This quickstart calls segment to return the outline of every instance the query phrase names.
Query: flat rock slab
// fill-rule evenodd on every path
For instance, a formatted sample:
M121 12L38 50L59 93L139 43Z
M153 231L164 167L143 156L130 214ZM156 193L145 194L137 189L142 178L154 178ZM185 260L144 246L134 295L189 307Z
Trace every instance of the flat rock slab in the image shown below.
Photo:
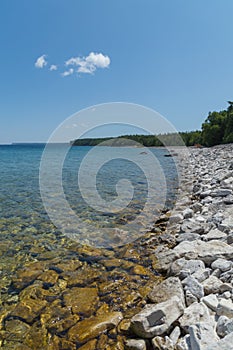
M233 247L223 242L217 240L213 240L206 242L199 240L196 241L190 241L192 242L186 241L182 242L177 246L173 249L174 259L178 256L179 258L196 259L202 260L205 264L210 264L214 261L220 258L225 259L233 259Z
M176 277L169 277L169 278L165 280L161 283L160 284L156 284L148 296L150 302L155 303L160 303L165 301L169 299L174 296L177 296L183 303L184 305L184 294L182 285L180 280Z

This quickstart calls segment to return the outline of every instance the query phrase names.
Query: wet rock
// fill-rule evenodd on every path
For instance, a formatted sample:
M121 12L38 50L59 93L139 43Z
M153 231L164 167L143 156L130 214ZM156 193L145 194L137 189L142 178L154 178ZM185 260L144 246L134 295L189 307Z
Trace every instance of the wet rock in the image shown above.
M5 322L5 328L7 335L6 337L7 341L16 341L14 342L20 341L22 342L25 337L28 333L30 329L30 326L27 324L21 321L16 319L12 319Z
M161 335L167 331L170 327L182 314L184 310L184 306L182 301L176 296L164 302L160 303L156 305L146 305L143 310L134 316L131 320L131 328L136 335L143 338L151 338L158 335Z
M125 349L128 350L146 350L146 344L145 340L141 339L130 339L126 341L125 345Z
M96 339L92 339L94 340L91 340L82 346L78 348L80 349L78 350L92 350L96 349L97 340Z
M56 300L53 304L46 308L40 316L41 324L45 326L48 330L54 334L61 334L67 330L78 322L79 318L77 315L72 314L70 309L65 307L62 307L60 301Z
M11 312L11 316L18 317L22 319L28 323L31 323L34 319L38 317L42 311L47 305L47 301L39 299L35 299L30 298L26 299L25 299L16 305L15 309Z
M154 287L153 290L149 293L148 298L150 302L155 303L160 303L165 301L173 297L173 296L177 296L182 302L184 305L184 294L182 285L178 277L169 277L161 283L158 285L157 283Z
M79 322L68 331L68 339L72 342L78 342L82 343L92 339L96 337L103 332L107 330L109 330L117 326L120 321L121 321L123 317L121 313L119 312L111 312L113 313L108 313L104 315L89 318Z
M99 301L98 292L97 288L81 288L76 287L69 289L63 293L63 298L65 306L72 309L73 314L83 314L87 316L89 316L94 313L95 310Z
M34 350L39 349L46 349L48 346L49 340L48 336L48 332L46 328L42 326L41 326L40 322L35 322L30 328L30 329L24 341L24 344L28 346L30 348Z
M56 272L52 270L49 270L44 272L37 278L47 284L52 286L53 285L57 282L59 276Z

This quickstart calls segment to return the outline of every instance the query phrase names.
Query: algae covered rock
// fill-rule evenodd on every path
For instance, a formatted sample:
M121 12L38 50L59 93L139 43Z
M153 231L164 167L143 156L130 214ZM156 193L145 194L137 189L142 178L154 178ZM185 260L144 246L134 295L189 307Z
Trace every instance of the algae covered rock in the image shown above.
M113 312L98 316L94 317L91 317L80 322L79 322L69 330L68 335L69 340L73 342L77 342L82 343L92 339L96 337L103 332L107 330L109 330L117 326L120 321L122 320L123 316L121 312Z

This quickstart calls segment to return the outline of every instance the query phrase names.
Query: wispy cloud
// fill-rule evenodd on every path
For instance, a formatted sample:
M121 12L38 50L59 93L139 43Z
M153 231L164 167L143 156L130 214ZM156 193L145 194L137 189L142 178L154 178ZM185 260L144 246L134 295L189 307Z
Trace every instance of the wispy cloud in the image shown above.
M58 68L58 66L53 64L52 64L49 69L51 71L56 71Z
M61 75L64 77L71 75L74 73L74 69L72 68L71 68L68 70L63 72Z
M65 62L65 65L68 66L72 65L78 67L77 72L80 73L93 74L96 70L98 68L105 68L109 67L110 63L110 59L109 56L106 56L101 53L97 53L91 52L88 56L80 57L73 57L69 59Z
M42 69L43 68L47 65L48 62L46 60L46 56L45 54L43 55L39 57L38 57L35 63L35 67L38 68Z
M111 62L109 56L99 53L90 52L88 56L82 56L72 57L67 60L64 65L64 72L60 73L62 77L66 77L71 75L75 73L84 74L93 74L98 68L104 69L109 67ZM38 57L35 63L35 67L41 69L45 67L48 63L46 54L41 55L43 56ZM48 69L51 71L58 71L58 65L50 64Z

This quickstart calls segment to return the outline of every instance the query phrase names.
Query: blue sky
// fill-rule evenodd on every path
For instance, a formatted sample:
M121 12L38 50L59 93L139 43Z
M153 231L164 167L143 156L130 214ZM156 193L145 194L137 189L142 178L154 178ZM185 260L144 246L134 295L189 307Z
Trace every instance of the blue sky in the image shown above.
M0 64L0 114L1 118L0 143L31 141L46 141L51 133L63 120L81 109L100 103L119 101L141 104L156 110L167 118L180 131L199 129L209 111L223 109L227 106L226 100L233 100L233 33L232 24L233 0L120 0L116 1L98 0L0 0L0 43L1 47ZM91 66L92 74L76 72L80 66L64 66L65 62L72 58L79 58L83 66L91 53L100 54L110 59L104 62L107 67ZM35 68L35 61L43 55L48 64L42 68ZM61 74L68 69L74 69L74 73L65 77ZM57 70L49 70L51 64L58 66Z

